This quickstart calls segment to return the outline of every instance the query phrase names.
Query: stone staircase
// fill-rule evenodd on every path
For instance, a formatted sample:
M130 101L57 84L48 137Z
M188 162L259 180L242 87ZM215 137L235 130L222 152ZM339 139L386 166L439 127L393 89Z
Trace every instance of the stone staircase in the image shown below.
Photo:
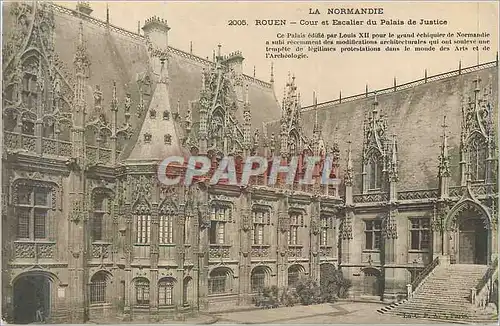
M397 315L406 318L424 318L466 322L471 321L493 321L495 317L493 313L488 313L484 310L480 310L471 304L470 299L471 288L475 287L489 267L485 265L459 264L442 264L436 266L431 273L416 290L410 299L394 304L388 306L378 310L379 313Z

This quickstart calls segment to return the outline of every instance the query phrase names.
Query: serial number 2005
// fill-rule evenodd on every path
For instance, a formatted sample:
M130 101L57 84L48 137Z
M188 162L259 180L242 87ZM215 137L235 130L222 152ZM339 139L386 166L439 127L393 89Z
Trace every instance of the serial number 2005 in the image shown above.
M245 20L228 20L228 25L231 26L243 26L247 25L247 21Z

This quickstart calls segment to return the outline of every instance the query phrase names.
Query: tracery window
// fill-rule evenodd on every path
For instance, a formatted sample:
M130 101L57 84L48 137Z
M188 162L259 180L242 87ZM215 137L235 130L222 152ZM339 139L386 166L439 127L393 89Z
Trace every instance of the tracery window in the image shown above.
M135 281L136 303L136 304L141 305L145 305L149 304L150 299L149 298L150 286L149 281L145 278L139 278Z
M270 232L266 232L266 226L270 224L270 214L269 210L260 209L252 211L253 217L253 232L251 233L252 237L252 244L257 245L262 245L269 240L265 238L264 234L268 233Z
M382 163L376 155L371 155L367 162L366 169L366 189L371 190L379 190L382 186L382 182L383 168Z
M481 181L485 179L486 168L485 168L487 156L487 150L486 145L479 137L475 137L470 141L468 149L469 153L470 177L472 181Z
M264 267L260 266L259 267L255 267L252 271L251 276L251 290L253 293L258 292L264 288L265 286L266 271Z
M90 290L90 303L105 303L106 301L106 295L107 275L103 272L97 272L97 273L93 275L91 279Z
M49 188L26 185L19 185L17 188L17 204L15 209L17 217L17 239L28 239L32 240L45 239L48 237L48 222L49 212L51 208L51 189Z
M164 278L159 281L158 288L158 304L159 306L166 305L166 306L173 305L173 290L175 281L174 279L169 277L170 278Z
M288 244L291 245L296 245L300 244L299 233L299 228L304 225L304 218L302 213L298 212L292 212L289 214L290 222L290 227L288 233Z
M211 217L210 236L210 244L225 244L226 238L226 233L227 223L231 220L232 216L232 208L228 205L216 205L212 207Z
M410 248L413 250L428 250L430 247L430 218L410 218L410 240L411 244Z
M376 220L365 221L365 249L368 250L380 250L381 245L381 241L382 225L381 220L378 219Z

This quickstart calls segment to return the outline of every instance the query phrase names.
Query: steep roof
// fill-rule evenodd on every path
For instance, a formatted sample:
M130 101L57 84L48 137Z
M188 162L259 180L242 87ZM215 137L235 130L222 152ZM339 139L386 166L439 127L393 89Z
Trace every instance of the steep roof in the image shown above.
M439 80L416 83L404 89L387 92L381 92L377 95L379 112L387 118L387 131L389 135L396 134L398 143L399 177L398 190L430 189L438 187L438 157L440 152L443 118L446 114L449 136L448 140L452 177L451 186L460 185L459 166L459 152L462 114L461 95L470 95L473 87L473 80L479 76L483 87L491 80L493 87L495 122L498 117L497 101L498 95L498 68L491 63L488 68L468 70L459 75L457 71L449 77L443 76ZM361 181L363 141L363 122L371 107L374 97L372 93L367 96L362 95L346 102L333 101L329 103L318 104L318 120L322 129L322 136L329 145L337 140L341 152L342 168L345 172L348 141L352 141L352 150L355 194L361 192ZM311 136L316 112L310 108L305 108L302 117L303 130ZM272 133L279 134L279 120L266 125L268 136Z

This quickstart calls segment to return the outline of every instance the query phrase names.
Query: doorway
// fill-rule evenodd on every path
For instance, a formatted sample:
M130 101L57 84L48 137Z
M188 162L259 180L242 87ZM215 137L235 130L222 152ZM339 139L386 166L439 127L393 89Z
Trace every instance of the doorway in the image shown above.
M25 324L36 322L36 314L37 308L41 308L44 318L47 319L50 315L50 280L46 276L40 275L26 275L18 279L14 284L14 323Z
M487 264L488 250L488 231L485 227L483 220L480 218L469 218L462 220L459 226L459 258L458 263L463 264Z

